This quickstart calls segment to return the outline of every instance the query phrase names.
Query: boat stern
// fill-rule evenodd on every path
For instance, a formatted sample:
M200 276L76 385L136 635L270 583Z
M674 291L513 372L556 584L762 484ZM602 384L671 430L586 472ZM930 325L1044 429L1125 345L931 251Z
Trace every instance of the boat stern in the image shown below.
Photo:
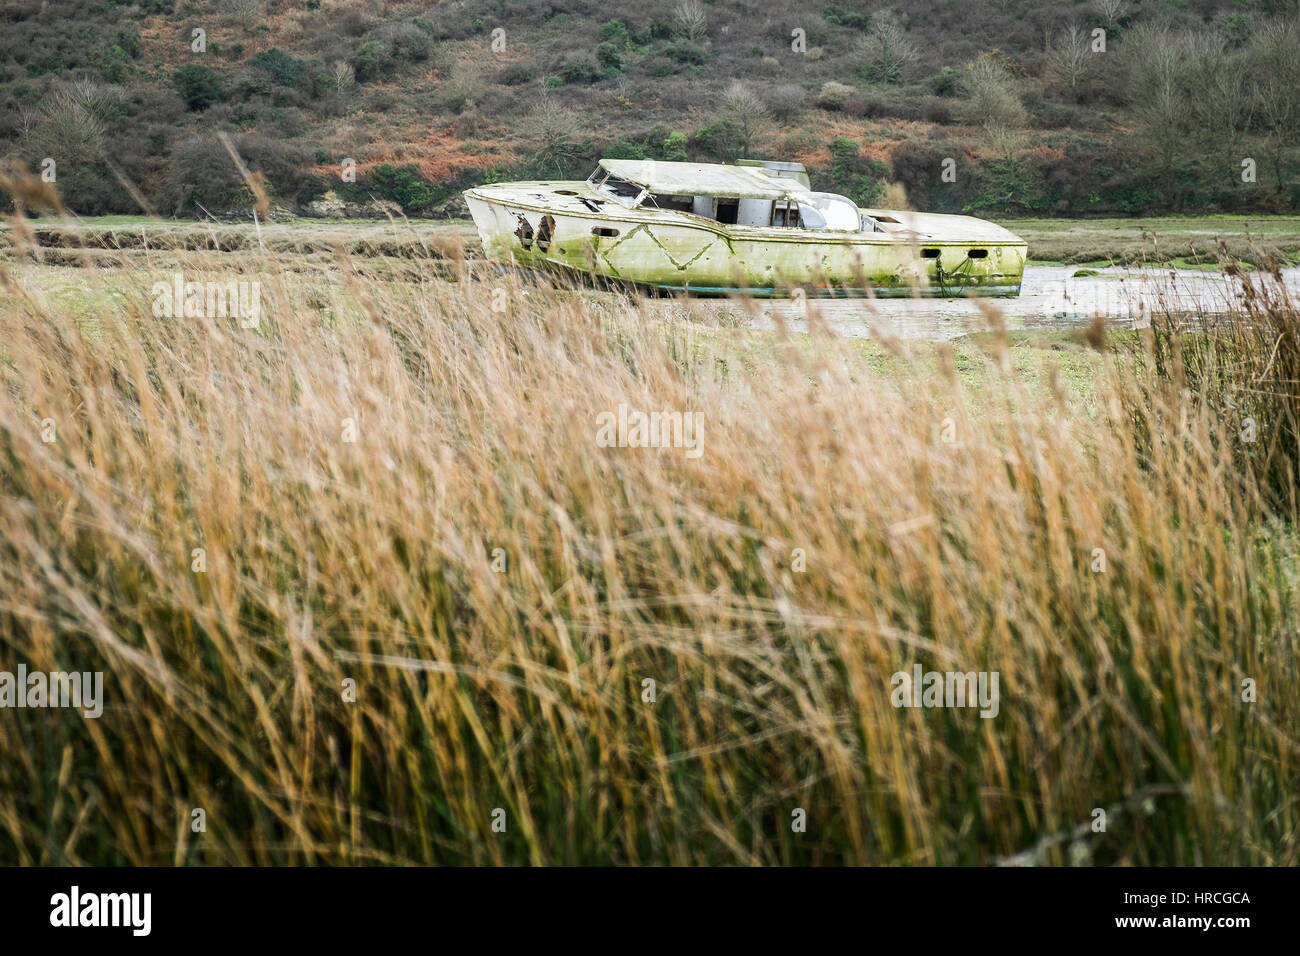
M859 209L862 214L876 221L881 229L893 239L909 248L913 265L907 278L920 282L920 294L940 297L967 296L1013 297L1019 295L1027 256L1027 244L1024 239L995 223L969 216L875 209Z

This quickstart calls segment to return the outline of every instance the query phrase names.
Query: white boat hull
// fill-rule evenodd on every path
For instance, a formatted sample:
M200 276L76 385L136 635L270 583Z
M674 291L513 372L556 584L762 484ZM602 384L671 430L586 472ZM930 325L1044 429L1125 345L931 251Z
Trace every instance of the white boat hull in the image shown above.
M834 233L775 227L726 225L700 216L669 210L624 207L596 200L599 210L588 208L582 183L515 183L467 190L466 199L488 258L496 262L580 277L703 294L789 295L796 288L809 295L847 294L961 296L966 295L1015 296L1019 291L1026 255L1026 243L1002 229L1005 236L971 236L969 223L1001 228L965 217L893 213L902 228L896 233ZM959 225L956 238L944 239L942 233L949 220Z

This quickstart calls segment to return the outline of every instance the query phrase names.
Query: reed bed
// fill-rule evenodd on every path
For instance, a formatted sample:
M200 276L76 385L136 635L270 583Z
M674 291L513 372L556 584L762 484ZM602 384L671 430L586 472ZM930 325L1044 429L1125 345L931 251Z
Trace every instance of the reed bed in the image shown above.
M0 712L0 861L30 864L1297 864L1300 860L1297 539L1281 475L1295 472L1292 366L1166 361L1182 329L1154 329L1134 352L1107 355L1086 403L1050 376L1037 388L1013 370L996 335L978 402L950 360L920 366L901 343L890 375L814 322L810 342L778 334L768 357L743 356L685 303L668 322L634 297L577 295L500 276L394 286L358 276L340 251L336 282L311 283L269 257L243 262L201 254L187 261L187 280L260 280L261 322L154 316L150 288L168 273L137 268L138 295L115 296L88 313L62 307L5 268L0 303L0 669L104 671L103 717L56 709ZM973 709L894 707L891 674L924 670L999 673L1000 708L986 719ZM699 448L601 446L597 418L620 408L699 413ZM1218 399L1234 372L1270 400L1254 410L1271 458L1262 472L1240 447L1240 416ZM1281 307L1241 319L1284 337L1290 359L1300 315ZM1190 348L1203 359L1220 347L1202 336Z

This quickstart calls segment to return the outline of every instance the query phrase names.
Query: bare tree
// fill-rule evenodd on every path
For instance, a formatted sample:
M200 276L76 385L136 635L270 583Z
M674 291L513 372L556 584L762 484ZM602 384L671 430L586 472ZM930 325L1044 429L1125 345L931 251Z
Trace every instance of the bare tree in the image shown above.
M1128 0L1096 0L1096 9L1104 24L1110 28L1117 27L1128 6Z
M1247 51L1229 51L1223 34L1206 30L1178 30L1161 23L1144 23L1127 33L1122 53L1129 73L1127 84L1139 133L1139 142L1148 148L1171 196L1179 191L1178 168L1199 160L1213 162L1224 175L1246 155L1245 140L1252 127L1272 129L1267 101L1279 108L1274 118L1281 137L1293 136L1300 119L1300 106L1286 107L1285 103L1300 104L1300 58L1288 74L1288 48L1300 56L1293 39L1289 47L1283 30L1281 45L1263 52L1266 45L1258 41ZM1281 189L1282 158L1275 150L1274 165ZM1265 90L1277 93L1274 99Z
M579 150L581 130L575 113L554 100L543 98L523 122L525 133L535 142L534 163L544 171L554 171L557 176L563 177L566 165L573 161Z
M106 123L85 105L74 90L63 89L45 98L39 105L39 118L28 139L28 146L34 153L55 158L60 161L73 161L88 162L96 160L103 154Z
M19 108L19 120L17 126L20 136L23 140L27 140L38 126L41 115L39 110L24 106Z
M1088 32L1076 24L1070 24L1048 43L1044 64L1049 77L1062 87L1068 87L1072 95L1077 97L1079 85L1091 74L1095 63Z
M1009 155L1017 144L1020 131L1027 121L1027 114L1016 88L1014 79L1003 66L990 57L982 56L966 65L958 87L964 98L963 110L966 121L980 127L990 145L1005 155Z
M729 85L722 98L722 123L726 130L730 147L738 157L750 152L761 124L767 118L768 110L762 99L750 90L743 82L736 80Z
M1190 104L1194 134L1203 153L1233 166L1240 162L1243 142L1252 122L1256 99L1249 73L1249 63L1246 55L1229 52L1221 35L1202 32L1186 35L1180 43L1186 75L1185 89L1197 91Z
M332 77L337 93L341 94L352 87L355 82L355 68L345 60L335 60L332 64Z
M1165 177L1167 185L1171 190L1175 182L1174 169L1187 154L1193 118L1192 98L1187 88L1186 48L1184 35L1174 31L1166 23L1148 22L1140 25L1128 34L1124 46L1124 54L1129 73L1129 88L1141 139L1155 158L1158 172Z
M67 92L69 99L97 118L107 121L118 117L123 114L126 108L126 98L120 87L105 85L90 77L81 77L76 80Z
M672 19L674 30L679 38L698 43L704 40L707 34L707 16L701 4L696 0L683 0L674 10Z
M1254 65L1255 85L1255 116L1268 138L1270 158L1277 190L1283 191L1286 155L1300 143L1300 18L1280 19L1270 20L1257 32L1247 53L1249 61Z
M897 13L890 8L877 11L871 15L866 33L859 44L859 55L865 61L863 70L867 78L875 82L888 83L901 83L906 68L919 59L919 53L907 36Z

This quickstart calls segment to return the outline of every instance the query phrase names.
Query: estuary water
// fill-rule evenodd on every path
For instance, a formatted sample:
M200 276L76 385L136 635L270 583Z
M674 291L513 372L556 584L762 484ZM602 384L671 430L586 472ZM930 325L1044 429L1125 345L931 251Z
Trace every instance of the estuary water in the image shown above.
M1030 266L1026 267L1021 293L1017 298L985 299L860 299L764 300L756 304L753 328L773 328L779 315L793 331L807 331L806 310L815 310L837 334L852 337L887 337L944 340L989 328L988 308L1000 313L1008 329L1063 329L1088 325L1099 314L1114 328L1135 328L1149 324L1152 311L1223 313L1239 307L1243 293L1241 280L1215 272L1149 267L1109 267L1097 270L1097 275L1075 277L1078 266ZM1300 302L1300 268L1289 268L1282 272L1284 283L1295 299Z

